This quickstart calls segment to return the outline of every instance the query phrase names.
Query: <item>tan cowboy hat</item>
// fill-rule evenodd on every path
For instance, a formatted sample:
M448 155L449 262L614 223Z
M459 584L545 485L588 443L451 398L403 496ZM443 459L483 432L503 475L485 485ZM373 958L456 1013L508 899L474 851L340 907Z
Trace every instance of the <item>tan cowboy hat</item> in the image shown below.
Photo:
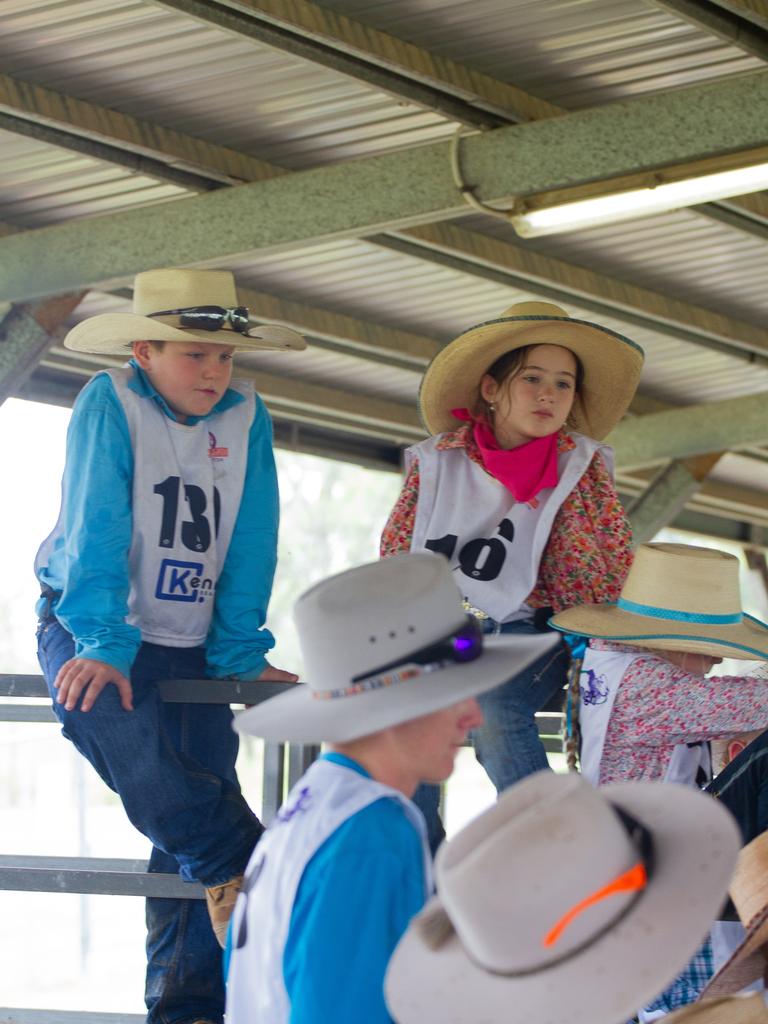
M702 992L702 999L738 992L763 976L768 965L768 951L765 947L768 943L768 832L764 832L741 850L730 888L730 895L746 931L744 939L728 960L714 976Z
M547 344L564 347L578 357L584 370L584 379L580 393L576 395L569 419L576 430L598 440L606 436L624 415L637 388L644 359L643 349L627 338L600 325L570 317L561 307L545 302L526 302L512 305L497 318L474 326L452 341L433 358L422 379L419 398L422 419L431 435L455 429L461 424L450 412L455 408L473 408L478 401L481 378L500 357L509 351L526 346Z
M666 783L623 783L595 789L579 776L544 772L528 777L503 792L495 804L439 848L435 865L437 894L413 920L391 959L385 984L388 1006L398 1024L533 1024L618 1024L667 986L699 946L724 897L738 851L740 834L728 810L692 787Z
M336 575L312 587L298 599L294 613L308 681L235 717L236 731L285 742L346 742L449 706L490 689L520 672L558 642L554 635L484 638L477 619L467 615L447 561L440 555L424 552L401 554Z
M754 993L747 996L734 996L718 999L709 999L691 1005L664 1017L664 1024L768 1024L768 1010L760 993Z
M604 639L622 641L641 647L690 652L747 660L768 659L768 625L742 612L739 585L739 563L736 557L720 550L679 544L652 543L639 546L617 604L579 605L556 614L549 623L563 632Z
M258 324L250 319L247 309L239 305L233 274L227 271L180 269L157 269L137 274L134 281L133 312L101 314L82 321L69 331L64 340L64 346L72 350L91 353L129 355L133 341L146 340L177 342L199 342L231 345L239 351L303 349L307 346L301 334L283 326ZM222 326L214 330L195 326L192 321L203 317L214 323L218 317ZM211 307L219 313L200 312L202 307Z

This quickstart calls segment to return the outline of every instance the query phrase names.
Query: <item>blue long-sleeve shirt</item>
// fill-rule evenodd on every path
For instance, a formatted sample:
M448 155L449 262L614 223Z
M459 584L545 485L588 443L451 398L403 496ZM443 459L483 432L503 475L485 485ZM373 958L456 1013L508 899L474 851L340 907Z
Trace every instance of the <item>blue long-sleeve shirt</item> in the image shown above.
M138 629L126 621L130 583L128 561L132 530L133 451L126 417L109 375L99 375L82 391L75 404L68 431L58 541L36 568L39 581L61 596L55 600L55 616L74 637L76 656L103 660L127 676L142 640ZM279 503L270 418L262 401L256 396L255 414L248 435L248 457L242 497L230 544L217 585L213 615L206 645L208 671L214 677L258 678L265 666L265 655L275 641L264 625L276 563ZM133 376L128 387L173 419L178 418L132 359ZM189 425L223 412L245 399L230 388L206 417L187 417Z

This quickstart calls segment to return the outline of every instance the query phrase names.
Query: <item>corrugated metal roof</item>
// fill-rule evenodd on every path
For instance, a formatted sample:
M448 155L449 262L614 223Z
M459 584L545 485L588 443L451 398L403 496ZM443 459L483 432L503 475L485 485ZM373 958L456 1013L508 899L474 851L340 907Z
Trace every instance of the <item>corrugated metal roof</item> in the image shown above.
M537 96L571 109L680 86L762 67L760 60L684 21L647 0L472 0L386 0L324 0L323 6L342 13L517 86Z
M72 0L42 5L34 0L5 0L0 7L0 56L4 72L53 89L258 156L265 161L292 168L322 164L430 141L451 133L454 126L442 116L404 103L342 75L145 2L130 0Z

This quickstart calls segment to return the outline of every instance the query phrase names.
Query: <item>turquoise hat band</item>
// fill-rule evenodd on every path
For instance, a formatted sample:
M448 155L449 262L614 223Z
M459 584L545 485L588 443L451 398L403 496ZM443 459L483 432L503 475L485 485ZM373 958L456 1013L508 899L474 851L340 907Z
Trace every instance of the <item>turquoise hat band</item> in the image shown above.
M706 625L736 625L742 623L742 616L741 612L735 614L723 615L685 612L632 602L620 597L615 606L626 612L652 618Z

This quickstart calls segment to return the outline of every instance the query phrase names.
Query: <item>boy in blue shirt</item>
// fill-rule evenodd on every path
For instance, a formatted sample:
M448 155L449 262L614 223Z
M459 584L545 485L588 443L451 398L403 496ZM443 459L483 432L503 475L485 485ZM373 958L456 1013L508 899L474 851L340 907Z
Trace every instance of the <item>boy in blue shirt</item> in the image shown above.
M295 616L309 682L247 711L236 720L238 731L299 742L329 741L330 749L302 776L253 854L231 923L227 991L227 1023L237 1024L392 1024L384 1000L383 979L389 958L413 915L420 911L431 892L431 870L424 818L410 799L420 782L441 782L450 775L459 747L483 720L475 697L540 657L554 643L550 635L484 640L478 620L466 614L446 560L436 554L402 554L331 577L307 591L296 604Z
M162 679L204 677L296 681L296 676L268 665L265 655L275 642L264 625L276 561L278 498L269 415L248 381L231 381L233 351L305 347L301 337L286 328L257 325L237 302L234 280L229 272L170 269L145 272L136 276L132 314L103 314L79 323L65 338L65 347L90 353L133 355L126 366L97 373L78 396L69 426L60 518L36 556L36 573L44 593L39 604L38 655L64 733L119 796L132 823L153 842L149 871L176 873L207 888L207 906L196 900L147 899L147 979L145 996L150 1024L220 1024L224 1016L219 949L248 858L263 829L240 793L235 767L238 746L228 705L162 703L155 684Z

